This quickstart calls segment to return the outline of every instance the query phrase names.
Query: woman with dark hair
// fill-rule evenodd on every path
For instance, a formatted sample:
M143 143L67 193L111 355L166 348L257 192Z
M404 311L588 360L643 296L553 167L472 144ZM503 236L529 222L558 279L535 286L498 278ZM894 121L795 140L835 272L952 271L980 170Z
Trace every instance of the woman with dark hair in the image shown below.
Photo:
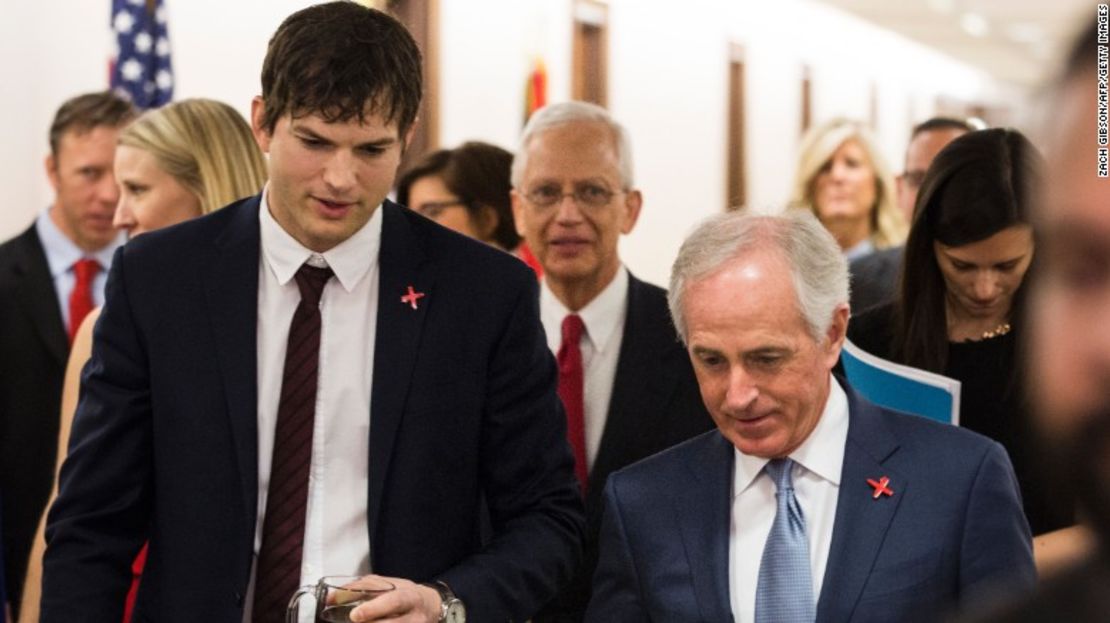
M512 253L519 246L521 238L516 231L512 216L510 170L512 162L512 153L493 145L476 141L465 143L454 149L441 149L429 153L420 159L398 179L396 195L398 202L449 228Z
M939 153L927 172L918 195L912 227L907 241L899 294L893 302L870 310L850 322L849 339L861 348L888 360L938 373L961 381L960 425L999 441L1010 453L1023 495L1026 514L1035 536L1074 524L1073 510L1068 496L1044 488L1038 477L1018 346L1025 324L1025 278L1034 260L1034 234L1029 223L1043 159L1025 137L1013 129L991 129L969 133L954 140Z

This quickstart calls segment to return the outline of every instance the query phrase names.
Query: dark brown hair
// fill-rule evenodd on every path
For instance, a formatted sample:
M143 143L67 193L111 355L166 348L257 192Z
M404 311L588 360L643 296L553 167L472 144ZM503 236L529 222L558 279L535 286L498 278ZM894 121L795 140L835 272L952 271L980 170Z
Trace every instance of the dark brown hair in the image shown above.
M896 360L911 366L942 373L947 365L948 347L945 299L946 286L935 256L934 240L948 246L961 246L983 240L1011 226L1029 223L1041 176L1042 160L1035 148L1022 134L1012 129L997 128L972 132L956 138L937 155L927 172L917 197L914 220L906 243L892 348ZM1024 313L1027 277L1014 295L1011 319L1015 332L1020 330ZM1021 366L1014 365L1014 375Z
M137 111L129 101L109 91L81 94L63 103L56 112L49 131L49 141L52 154L56 156L62 136L69 132L84 133L101 126L116 128L122 127L129 122L137 115Z
M433 176L440 178L449 191L463 201L472 221L482 224L491 214L497 219L490 236L497 245L507 250L514 250L522 240L516 231L511 206L511 192L510 171L513 157L511 153L497 146L472 140L454 149L443 149L431 152L421 158L399 178L396 195L399 203L408 206L411 187L421 178Z
M943 130L959 130L965 132L975 131L977 128L973 125L969 121L952 117L945 117L942 116L930 118L914 126L911 132L911 140L923 132Z
M367 114L379 115L389 122L396 122L402 138L415 121L422 94L421 55L414 40L401 23L385 13L348 1L337 1L312 6L292 14L281 24L270 40L261 75L262 96L265 106L262 127L272 133L279 119L287 113L296 118L318 113L328 122L364 121Z

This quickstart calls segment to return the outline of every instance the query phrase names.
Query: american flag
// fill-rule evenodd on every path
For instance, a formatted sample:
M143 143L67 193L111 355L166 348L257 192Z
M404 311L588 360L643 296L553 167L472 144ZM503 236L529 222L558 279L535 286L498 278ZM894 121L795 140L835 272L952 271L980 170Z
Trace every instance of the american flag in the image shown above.
M173 93L173 79L165 9L163 0L112 0L111 27L117 51L110 64L110 87L119 94L131 100L137 108L146 109L159 107L171 101Z

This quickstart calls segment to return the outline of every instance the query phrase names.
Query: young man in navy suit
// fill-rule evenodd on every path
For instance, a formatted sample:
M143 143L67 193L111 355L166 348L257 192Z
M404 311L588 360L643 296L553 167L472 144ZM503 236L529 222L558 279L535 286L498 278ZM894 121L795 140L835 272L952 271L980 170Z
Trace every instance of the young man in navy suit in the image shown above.
M270 42L262 73L262 94L252 103L252 123L259 146L270 155L270 180L263 193L177 227L138 236L116 255L73 429L72 443L47 531L42 621L120 621L132 558L146 540L150 548L135 607L137 620L232 623L281 621L293 591L326 575L383 575L396 589L350 613L353 621L521 621L532 615L565 583L578 561L584 520L555 384L557 374L539 323L535 275L517 259L452 232L385 200L411 132L421 97L420 54L410 35L391 17L351 2L333 2L305 8L286 19Z
M570 586L535 618L540 623L581 622L590 594L590 580L596 563L602 492L609 473L712 428L690 364L675 333L666 306L666 291L636 278L621 264L618 240L633 230L643 201L633 182L631 144L627 130L597 105L573 101L549 105L536 112L525 127L513 166L513 202L517 226L545 271L539 304L549 347L560 357L560 393L565 402L579 476L585 493L588 532L583 563ZM577 319L581 331L569 337L564 331Z
M954 605L1005 590L1025 590L1035 583L1030 536L1010 462L1000 445L969 431L886 410L864 401L832 375L848 325L848 271L835 241L810 214L794 210L778 217L732 213L709 219L686 240L674 265L669 299L678 332L686 343L706 405L719 428L612 475L606 490L599 565L586 621L765 621L790 622L935 621Z

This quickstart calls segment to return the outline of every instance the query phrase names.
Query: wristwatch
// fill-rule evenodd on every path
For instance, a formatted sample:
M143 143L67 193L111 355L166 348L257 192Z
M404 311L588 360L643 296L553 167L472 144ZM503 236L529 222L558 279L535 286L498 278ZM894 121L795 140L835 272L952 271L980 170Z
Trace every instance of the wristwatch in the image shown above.
M439 593L441 600L441 612L437 623L465 623L466 619L466 611L464 603L456 596L448 585L441 581L425 584Z

